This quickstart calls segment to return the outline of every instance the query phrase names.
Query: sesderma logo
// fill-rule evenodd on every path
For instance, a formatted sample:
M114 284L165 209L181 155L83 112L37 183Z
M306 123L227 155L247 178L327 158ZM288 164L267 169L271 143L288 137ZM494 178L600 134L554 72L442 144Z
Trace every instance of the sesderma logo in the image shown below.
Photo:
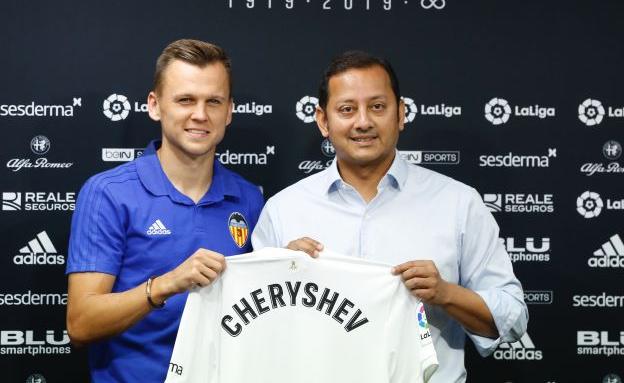
M33 101L29 104L18 104L20 105L4 104L0 105L0 116L19 117L73 117L74 115L75 107L82 107L82 98L78 97L79 98L73 98L72 104L60 105L49 105L39 104Z
M45 230L36 235L36 237L28 242L28 244L20 249L18 254L13 257L14 264L19 265L61 265L65 263L65 259L64 255L59 254L50 239Z
M593 252L593 256L588 259L588 266L594 268L624 268L624 244L621 238L617 233L609 238L609 240L602 244L600 248Z
M537 349L528 334L526 332L519 341L511 343L502 343L494 353L494 358L498 360L542 360L543 356L542 351Z
M219 161L219 162L225 165L267 165L268 160L269 156L275 155L275 145L271 146L266 146L265 152L251 153L240 153L230 152L229 148L222 152L214 154Z
M624 307L624 296L608 295L604 292L600 295L575 295L571 298L573 302L572 307L594 307L609 308L613 307L620 308Z
M557 148L549 148L547 155L517 155L511 152L504 155L481 155L479 158L479 167L493 167L497 168L502 167L512 167L519 168L517 167L541 168L550 166L550 159L557 157Z

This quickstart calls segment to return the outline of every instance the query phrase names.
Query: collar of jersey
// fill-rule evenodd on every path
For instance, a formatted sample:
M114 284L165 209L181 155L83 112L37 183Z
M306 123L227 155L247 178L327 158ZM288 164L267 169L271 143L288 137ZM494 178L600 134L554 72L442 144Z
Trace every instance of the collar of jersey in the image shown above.
M136 160L137 171L141 182L146 189L155 196L167 196L173 201L181 204L190 205L195 205L191 199L177 190L170 181L162 169L160 162L156 153L161 144L161 140L154 140L149 143L141 157ZM198 205L212 204L223 200L229 197L240 198L241 191L239 186L231 176L228 170L221 165L219 161L215 159L214 163L212 183L208 191L197 204Z
M395 156L391 166L380 182L380 188L389 185L399 190L401 190L405 184L408 174L407 164L400 156L398 150L395 150ZM327 193L337 191L341 183L344 182L341 177L337 167L337 160L335 159L326 171L326 177L324 187Z

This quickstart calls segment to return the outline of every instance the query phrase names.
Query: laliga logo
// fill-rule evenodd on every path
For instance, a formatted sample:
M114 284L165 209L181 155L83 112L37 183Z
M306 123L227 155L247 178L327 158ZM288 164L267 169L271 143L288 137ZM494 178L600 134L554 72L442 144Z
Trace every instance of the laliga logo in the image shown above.
M605 110L600 101L588 98L583 103L579 105L578 116L581 122L588 126L592 126L597 125L601 123L603 119L605 114Z
M417 107L413 99L406 97L401 97L404 102L405 106L405 122L408 123L413 121L417 113Z
M446 5L446 0L421 0L421 4L422 8L427 9L429 9L434 8L439 10L443 9Z
M131 109L131 105L126 96L115 94L111 94L103 103L103 113L105 116L113 121L119 121L127 118Z
M586 191L583 194L577 198L577 210L580 215L587 219L593 218L598 216L601 212L603 206L603 202L599 194L594 192Z
M304 96L297 102L296 107L296 113L297 117L305 123L310 123L315 121L315 111L319 101L318 98L311 96Z
M494 125L498 125L506 123L508 121L511 114L511 108L509 104L505 99L499 98L492 98L485 106L485 118Z

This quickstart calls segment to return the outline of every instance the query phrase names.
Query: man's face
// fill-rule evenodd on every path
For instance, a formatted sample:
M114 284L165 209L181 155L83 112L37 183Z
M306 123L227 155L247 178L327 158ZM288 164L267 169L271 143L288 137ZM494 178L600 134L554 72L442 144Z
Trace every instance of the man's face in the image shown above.
M207 155L214 155L217 145L223 138L227 125L231 122L232 110L232 104L229 92L229 80L227 72L223 64L219 62L212 63L202 68L179 60L174 60L166 68L163 73L163 80L158 93L150 92L148 98L149 116L156 121L161 121L163 145L189 158L196 158Z
M360 166L373 166L389 163L393 159L398 137L404 126L404 106L402 100L398 106L392 89L389 76L382 67L376 65L368 68L358 69L351 69L330 78L328 85L328 101L325 110L317 107L316 116L320 131L324 137L328 137L334 146L339 163Z

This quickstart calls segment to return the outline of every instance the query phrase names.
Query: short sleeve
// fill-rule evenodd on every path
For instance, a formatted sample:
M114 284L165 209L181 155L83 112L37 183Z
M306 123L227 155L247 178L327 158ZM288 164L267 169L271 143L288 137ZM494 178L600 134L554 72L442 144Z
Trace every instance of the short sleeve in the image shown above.
M118 276L124 252L125 242L126 224L121 218L121 206L116 202L110 189L110 184L104 176L96 175L86 182L79 194L72 220L66 273L87 272L100 272Z
M277 232L276 224L271 215L271 209L272 205L271 200L269 200L260 214L257 224L252 234L252 245L254 250L259 250L265 247L279 247L284 246L280 242Z

